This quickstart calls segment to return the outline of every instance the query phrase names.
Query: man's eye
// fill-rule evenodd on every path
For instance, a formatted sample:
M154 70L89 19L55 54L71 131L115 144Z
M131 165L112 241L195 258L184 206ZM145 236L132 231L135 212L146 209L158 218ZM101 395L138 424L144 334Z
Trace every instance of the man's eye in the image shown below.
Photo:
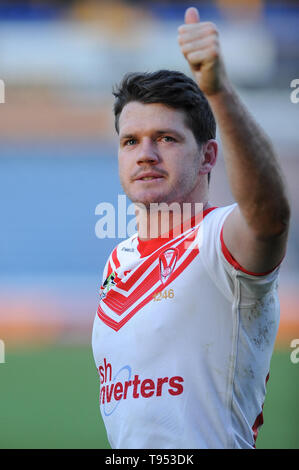
M167 142L172 142L176 140L172 137L170 136L169 136L164 136L161 138Z
M136 139L127 139L129 140L125 141L124 145L126 146L130 146L135 144L136 143Z

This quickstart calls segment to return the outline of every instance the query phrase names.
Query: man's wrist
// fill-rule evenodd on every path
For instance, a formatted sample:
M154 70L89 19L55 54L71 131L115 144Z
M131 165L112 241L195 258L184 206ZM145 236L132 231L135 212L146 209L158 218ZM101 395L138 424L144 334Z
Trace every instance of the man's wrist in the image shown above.
M222 100L220 101L230 100L235 96L235 92L234 88L232 84L229 80L227 80L221 84L215 92L209 93L205 93L206 98L209 102L218 101Z
M233 110L239 109L239 99L238 95L231 82L227 81L226 83L222 85L217 92L210 94L205 94L206 98L208 101L214 115L219 125L222 120L221 116L222 116L228 112L234 114Z

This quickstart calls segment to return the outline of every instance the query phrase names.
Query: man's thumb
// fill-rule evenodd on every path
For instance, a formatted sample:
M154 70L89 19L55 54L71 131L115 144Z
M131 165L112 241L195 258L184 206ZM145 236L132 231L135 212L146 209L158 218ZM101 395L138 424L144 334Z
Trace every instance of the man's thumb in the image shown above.
M197 8L193 7L190 7L186 10L185 15L185 24L187 24L198 23L200 20L199 12L198 12Z

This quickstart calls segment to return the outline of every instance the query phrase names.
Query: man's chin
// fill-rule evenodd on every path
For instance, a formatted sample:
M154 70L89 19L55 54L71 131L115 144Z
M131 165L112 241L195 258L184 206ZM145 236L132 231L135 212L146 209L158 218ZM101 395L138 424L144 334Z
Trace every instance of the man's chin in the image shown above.
M161 195L155 195L157 196L148 197L130 198L133 203L140 207L141 207L145 206L148 210L150 208L151 204L157 204L164 203L166 202L166 198Z

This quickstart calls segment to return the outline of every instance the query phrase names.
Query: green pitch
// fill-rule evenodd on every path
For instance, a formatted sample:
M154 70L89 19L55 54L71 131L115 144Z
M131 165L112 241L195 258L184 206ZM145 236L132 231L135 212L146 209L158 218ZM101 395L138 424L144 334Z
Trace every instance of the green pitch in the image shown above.
M34 349L6 350L6 364L0 364L0 448L57 448L109 448L98 406L98 379L90 347L84 346L71 347L56 345L50 348ZM270 377L267 387L267 396L264 408L264 417L265 423L258 437L257 448L299 448L299 434L298 430L299 414L298 392L299 386L299 364L291 364L289 352L276 351L272 359Z

